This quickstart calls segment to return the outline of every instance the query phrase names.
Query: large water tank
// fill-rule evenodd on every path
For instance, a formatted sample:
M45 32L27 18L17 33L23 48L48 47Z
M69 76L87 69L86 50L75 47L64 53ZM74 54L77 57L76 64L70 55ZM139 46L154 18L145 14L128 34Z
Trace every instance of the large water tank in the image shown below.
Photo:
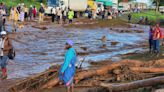
M68 2L69 8L75 11L85 11L87 8L87 0L68 0Z

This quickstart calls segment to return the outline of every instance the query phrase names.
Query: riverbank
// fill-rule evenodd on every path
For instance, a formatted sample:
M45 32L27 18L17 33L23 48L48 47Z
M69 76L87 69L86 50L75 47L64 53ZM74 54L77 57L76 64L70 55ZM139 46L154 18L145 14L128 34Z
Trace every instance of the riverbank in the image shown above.
M132 17L131 19L131 23L135 24L139 23L139 21L141 17L146 18L147 17L148 18L148 22L147 25L155 25L157 23L161 23L161 26L164 26L163 23L164 19L164 15L159 12L157 12L152 10L148 10L146 11L142 11L139 13L131 13ZM120 18L126 22L128 22L128 14L123 14L125 15L121 15ZM146 19L142 20L145 21L145 20ZM145 23L140 23L143 24Z

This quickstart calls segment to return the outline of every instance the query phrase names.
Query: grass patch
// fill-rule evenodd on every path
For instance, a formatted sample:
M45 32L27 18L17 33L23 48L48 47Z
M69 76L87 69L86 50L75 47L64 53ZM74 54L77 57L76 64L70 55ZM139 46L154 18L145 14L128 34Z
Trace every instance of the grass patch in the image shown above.
M146 15L150 21L155 22L163 19L164 21L164 15L161 14L161 13L153 11L146 11L148 12L135 13L132 14L132 18L136 20L139 20L142 15L145 19Z
M123 58L125 59L129 59L136 60L147 61L156 60L163 59L164 57L162 54L164 54L164 47L161 47L161 52L159 56L158 57L154 54L150 54L149 52L139 53L132 55L128 55Z
M155 24L157 22L161 22L159 21L164 20L164 15L158 12L151 10L149 11L147 11L139 13L132 13L132 21L130 22L134 23L138 23L139 20L142 15L144 18L147 16L149 21L151 24ZM128 21L128 16L127 18L128 14L126 14L120 17L123 19L121 20ZM164 25L163 23L160 24L163 24Z
M38 2L34 0L0 0L0 2L4 2L7 6L8 8L12 6L16 6L21 3L23 3L28 7L30 7L30 5L36 6L37 8L37 10L40 6L40 2Z

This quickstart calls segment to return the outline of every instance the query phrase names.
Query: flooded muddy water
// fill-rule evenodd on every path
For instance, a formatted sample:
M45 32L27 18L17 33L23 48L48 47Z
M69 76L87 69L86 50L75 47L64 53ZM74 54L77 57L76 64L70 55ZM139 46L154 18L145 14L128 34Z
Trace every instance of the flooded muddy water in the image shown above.
M9 78L15 78L26 77L34 74L39 73L49 68L51 65L60 64L63 62L65 50L64 49L66 40L71 38L74 42L74 46L77 51L79 54L78 58L85 58L85 62L83 66L84 67L90 66L89 65L88 61L94 61L96 62L107 59L124 54L136 52L140 52L146 50L140 45L147 43L148 33L148 28L144 26L139 26L136 28L141 29L145 31L143 33L139 33L135 32L135 30L129 33L122 33L112 30L109 29L111 28L88 29L68 29L60 27L56 27L51 25L49 25L47 30L42 30L34 28L27 26L20 30L16 33L10 35L14 38L20 41L12 40L14 47L16 51L16 57L14 61L14 64L8 66L9 72L8 71ZM106 43L106 48L101 48L102 44L101 40L100 40L102 36L106 36L107 40ZM117 44L113 45L112 46L111 42L117 42ZM8 30L11 28L7 26ZM127 29L130 30L134 30L132 29Z

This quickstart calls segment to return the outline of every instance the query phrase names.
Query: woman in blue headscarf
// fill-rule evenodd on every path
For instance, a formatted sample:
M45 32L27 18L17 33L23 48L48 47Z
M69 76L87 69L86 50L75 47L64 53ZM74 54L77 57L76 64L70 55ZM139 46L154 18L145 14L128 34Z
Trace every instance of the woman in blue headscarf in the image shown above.
M74 48L72 47L73 45L73 41L69 40L67 40L66 44L66 48L65 49L67 50L65 56L64 63L63 63L59 72L59 79L64 82L64 83L67 88L67 92L74 92L73 91L73 80L75 73L76 69L75 65L76 61L76 52ZM72 91L71 90L72 88Z

